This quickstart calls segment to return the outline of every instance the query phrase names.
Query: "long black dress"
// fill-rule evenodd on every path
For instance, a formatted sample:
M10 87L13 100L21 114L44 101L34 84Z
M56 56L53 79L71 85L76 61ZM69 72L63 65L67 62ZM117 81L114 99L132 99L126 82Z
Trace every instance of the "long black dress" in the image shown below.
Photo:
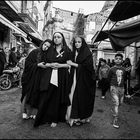
M38 112L34 123L34 127L36 127L42 124L48 123L52 123L52 122L56 123L65 121L65 116L67 107L70 103L68 95L68 90L67 92L68 87L68 83L69 73L68 68L59 68L58 71L58 87L50 83L50 79L52 78L47 76L46 79L42 74L42 80L40 81L45 81L41 83L41 87L44 82L46 85L46 87L42 88L40 88L40 102ZM69 61L70 51L69 49L62 49L61 52L64 52L62 56L57 57L58 55L58 54L53 46L48 53L47 61L48 63L55 62L65 64L68 59ZM53 70L50 68L48 68L49 71L49 69ZM47 69L46 72L47 74Z
M73 84L74 74L76 70L76 82L75 87L73 91L72 104L71 109L70 118L75 119L85 119L91 117L91 116L93 112L95 96L96 86L96 78L94 69L93 64L93 60L92 55L88 47L84 46L83 46L78 53L76 60L74 60L75 58L75 54L76 52L73 53L73 62L77 63L78 64L78 68L72 67L70 77L69 87L72 87ZM69 92L71 92L71 89L69 89Z
M6 62L6 58L5 54L3 50L0 50L0 76L1 76L4 69L4 66Z
M26 104L28 104L32 107L34 108L38 108L39 99L39 95L38 93L40 89L39 84L40 86L40 76L43 70L36 65L40 62L38 61L42 62L46 62L46 58L47 52L43 52L40 47L39 49L38 47L38 49L33 50L28 56L25 61L25 66L22 77L22 92L21 103L26 95ZM39 57L41 58L38 58Z

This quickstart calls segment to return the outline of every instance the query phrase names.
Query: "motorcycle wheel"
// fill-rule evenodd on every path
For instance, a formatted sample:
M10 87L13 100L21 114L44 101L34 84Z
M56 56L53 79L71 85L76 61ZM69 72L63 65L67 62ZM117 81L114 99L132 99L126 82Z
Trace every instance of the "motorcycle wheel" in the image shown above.
M5 90L7 90L11 88L12 84L10 79L6 77L2 77L1 79L0 77L0 89Z

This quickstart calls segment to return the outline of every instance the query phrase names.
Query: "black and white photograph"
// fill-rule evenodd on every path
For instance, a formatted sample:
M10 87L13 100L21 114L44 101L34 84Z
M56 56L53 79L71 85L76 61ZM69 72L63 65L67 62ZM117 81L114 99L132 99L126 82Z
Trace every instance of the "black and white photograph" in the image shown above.
M92 0L84 1L34 0L13 0L9 1L3 0L0 3L0 139L140 139L140 1L122 1L118 0L106 1L98 1Z

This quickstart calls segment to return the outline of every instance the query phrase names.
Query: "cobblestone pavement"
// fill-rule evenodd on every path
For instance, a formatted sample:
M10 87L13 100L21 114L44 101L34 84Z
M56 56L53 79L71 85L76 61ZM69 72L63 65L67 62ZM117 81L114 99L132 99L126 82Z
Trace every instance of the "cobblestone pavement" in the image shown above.
M97 90L96 95L94 111L92 117L92 121L89 123L78 127L74 127L70 128L66 123L59 123L56 128L52 128L47 124L41 126L37 129L33 129L33 120L22 120L21 118L20 109L20 105L21 89L15 88L12 89L8 91L0 91L0 139L140 139L140 97L135 96L129 103L125 103L121 106L120 111L120 128L118 129L113 128L111 124L111 120L110 105L110 103L111 105L109 92L107 93L107 97L104 101L100 97L100 92L101 91Z

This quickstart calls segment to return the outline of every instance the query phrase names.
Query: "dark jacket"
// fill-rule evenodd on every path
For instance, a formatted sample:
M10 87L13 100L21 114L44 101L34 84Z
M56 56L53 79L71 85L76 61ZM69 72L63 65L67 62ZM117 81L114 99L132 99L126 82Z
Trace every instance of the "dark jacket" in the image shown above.
M1 76L4 69L4 67L6 63L6 56L3 50L0 50L0 76Z

